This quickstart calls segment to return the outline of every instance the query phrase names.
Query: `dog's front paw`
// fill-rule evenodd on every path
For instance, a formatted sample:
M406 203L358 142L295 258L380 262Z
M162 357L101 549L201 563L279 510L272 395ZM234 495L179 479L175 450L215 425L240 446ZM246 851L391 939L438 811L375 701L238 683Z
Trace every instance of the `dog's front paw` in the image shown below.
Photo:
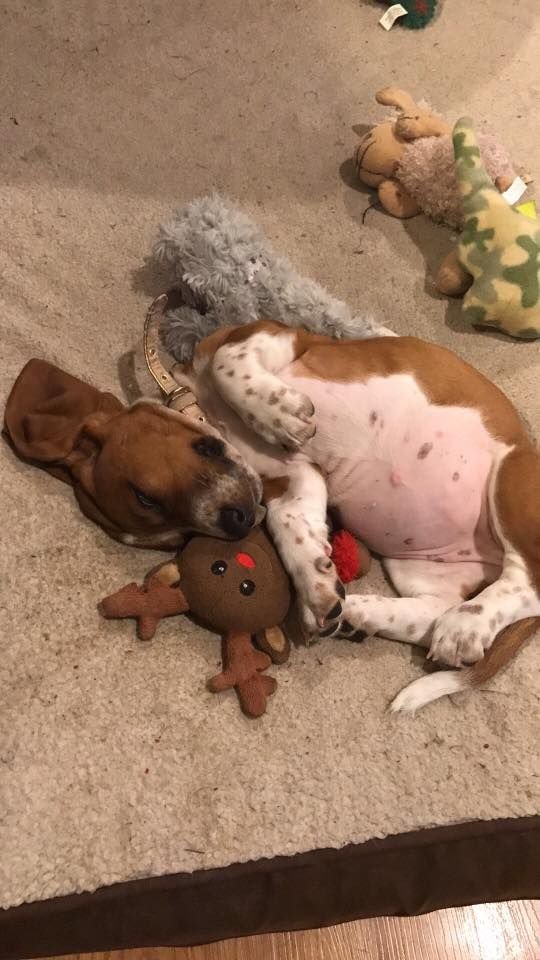
M474 663L481 659L494 640L495 630L490 624L489 619L482 604L471 601L447 612L437 619L434 625L431 646L427 658L455 667Z
M301 447L314 436L316 429L313 419L314 409L312 401L305 395L287 387L282 387L266 395L253 392L249 396L254 401L247 404L247 422L268 442L274 445L279 445L289 450L293 451Z
M354 594L347 596L344 606L343 621L339 635L344 638L351 637L356 634L366 637L375 635L386 626L388 619L385 604L386 597L369 594L359 595Z
M305 571L294 577L305 631L311 638L335 636L340 630L343 613L343 604L345 596L345 589L338 577L333 562L326 556L321 556L315 560L315 570L309 572Z

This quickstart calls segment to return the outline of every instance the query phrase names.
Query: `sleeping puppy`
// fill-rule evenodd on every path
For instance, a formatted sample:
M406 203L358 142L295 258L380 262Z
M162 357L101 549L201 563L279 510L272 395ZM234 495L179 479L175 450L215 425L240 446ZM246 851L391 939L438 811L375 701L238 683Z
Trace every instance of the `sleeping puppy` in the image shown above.
M456 691L493 673L535 628L540 612L540 456L512 404L496 386L448 350L410 337L383 337L365 341L337 341L273 323L262 322L218 331L199 344L188 381L205 415L266 482L269 529L298 592L308 630L323 636L348 635L357 630L427 647L431 658L454 667L481 662L473 671L435 673L418 681L396 698L395 709L413 710L442 695ZM345 595L329 556L326 520L328 504L337 509L345 526L381 557L399 597ZM508 627L494 647L494 639Z
M210 426L153 402L139 402L127 409L115 396L100 391L43 360L33 359L21 371L6 404L4 432L19 457L41 466L72 485L82 511L117 540L142 547L159 548L178 546L187 532L200 532L232 539L243 538L265 513L260 504L262 485L257 473Z
M126 410L119 401L38 360L30 361L14 386L6 407L6 430L18 454L69 480L85 513L122 541L148 547L174 546L191 530L232 538L243 536L262 516L260 475L265 483L269 529L300 597L307 629L314 634L347 636L356 630L424 646L432 658L449 665L476 664L473 669L432 674L415 682L397 697L395 709L414 710L436 698L487 679L503 664L536 627L540 613L540 456L512 404L492 383L448 350L411 338L382 337L366 341L336 341L269 322L219 330L200 344L186 380L213 427L144 401ZM338 508L344 525L380 555L399 597L345 595L328 554L327 505Z
M82 433L95 451L78 475L92 503L97 505L117 533L117 538L130 545L159 548L180 544L187 532L199 532L229 539L241 539L265 515L261 503L262 485L259 477L247 463L242 462L237 452L220 438L212 428L158 404L141 401L104 422L87 421Z

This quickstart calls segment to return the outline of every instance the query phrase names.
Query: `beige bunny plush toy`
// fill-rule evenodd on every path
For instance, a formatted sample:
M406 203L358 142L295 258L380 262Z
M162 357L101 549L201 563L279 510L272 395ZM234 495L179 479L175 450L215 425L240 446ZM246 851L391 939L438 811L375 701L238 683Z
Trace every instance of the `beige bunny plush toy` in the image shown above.
M357 175L361 182L377 190L379 201L385 211L393 216L405 219L423 213L435 221L443 223L456 230L462 230L464 219L462 199L456 175L451 125L424 106L416 103L408 93L398 88L388 87L376 93L376 101L382 105L397 108L397 116L383 120L368 131L358 145L355 157ZM488 134L478 134L478 142L486 171L500 192L504 192L513 182L517 175L506 150L495 138ZM466 285L457 289L454 267L456 255L454 250L441 266L436 282L438 289L444 293L459 295L465 293Z
M389 86L376 94L377 103L398 109L397 117L384 120L372 128L362 139L356 151L356 168L359 179L368 186L376 188L381 205L391 215L401 218L410 218L422 212L437 222L442 222L455 229L461 229L463 222L461 196L456 176L452 134L452 126L427 108L417 104L407 92ZM505 149L492 136L480 134L478 138L484 165L488 174L502 192L506 190L517 176Z

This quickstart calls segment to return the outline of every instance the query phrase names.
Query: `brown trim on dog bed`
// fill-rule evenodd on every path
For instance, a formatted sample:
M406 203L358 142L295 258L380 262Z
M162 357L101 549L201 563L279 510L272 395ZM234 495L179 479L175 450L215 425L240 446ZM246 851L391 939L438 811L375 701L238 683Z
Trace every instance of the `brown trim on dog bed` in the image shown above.
M188 874L177 874L117 884L88 893L21 905L0 913L0 960L21 960L48 955L151 946L185 946L250 934L316 927L377 915L413 915L445 907L512 899L534 899L540 897L540 816L473 822L418 831L347 846L339 850L323 849L287 857L277 857Z

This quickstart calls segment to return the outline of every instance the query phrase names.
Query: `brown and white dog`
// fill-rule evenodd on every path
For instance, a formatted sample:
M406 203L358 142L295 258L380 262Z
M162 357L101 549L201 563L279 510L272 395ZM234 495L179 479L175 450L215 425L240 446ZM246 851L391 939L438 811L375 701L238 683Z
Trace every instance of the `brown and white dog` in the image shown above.
M151 402L140 402L130 407L38 359L29 362L18 378L6 406L6 432L19 455L70 481L83 511L116 538L139 546L172 547L190 530L239 539L260 519L263 477L269 528L297 589L310 633L347 636L358 630L428 647L433 658L453 666L475 663L470 669L432 674L412 683L394 702L395 709L414 710L433 699L487 679L503 665L537 625L540 614L540 456L512 404L492 383L448 350L411 338L382 337L363 341L335 341L267 322L220 330L200 343L187 380L210 422L205 424ZM338 507L343 523L381 557L399 596L346 595L327 553L327 505Z
M384 337L362 341L336 341L268 322L220 330L199 344L187 381L210 422L265 482L268 526L299 594L308 630L323 636L347 636L357 630L427 647L431 658L454 667L477 663L476 668L430 674L411 684L394 700L393 709L413 711L439 697L481 682L493 675L535 629L540 612L540 456L516 410L500 390L469 365L444 348L409 337ZM344 525L380 556L399 597L345 595L328 555L327 506L337 507Z

